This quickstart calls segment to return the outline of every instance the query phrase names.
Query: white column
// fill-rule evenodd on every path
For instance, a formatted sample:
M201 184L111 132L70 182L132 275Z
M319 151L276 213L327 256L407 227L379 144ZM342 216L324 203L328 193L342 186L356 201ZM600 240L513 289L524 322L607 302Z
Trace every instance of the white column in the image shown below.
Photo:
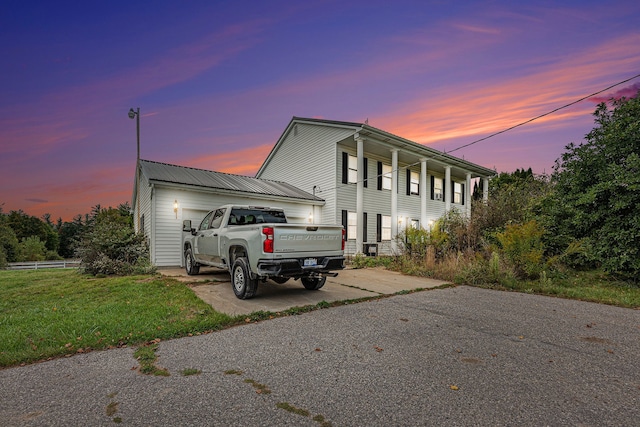
M398 209L397 205L398 201L398 196L397 192L398 184L398 150L394 149L391 150L392 158L392 168L391 191L391 247L394 254L397 252L397 244L395 239L398 233Z
M426 209L427 201L427 158L420 158L421 166L421 171L419 187L420 194L421 214L420 225L422 229L427 229L427 213Z
M467 173L466 175L465 194L464 192L465 205L464 207L466 211L466 214L467 218L471 218L471 173Z
M445 212L449 212L451 208L452 191L453 191L451 183L451 166L445 166L445 181L444 185L445 193Z
M488 191L489 193L488 187L489 183L489 179L485 177L486 178L482 178L483 184L483 202L486 203L488 202Z
M364 157L363 138L356 138L357 148L357 178L356 201L357 222L356 243L356 254L362 252L363 248L363 237L364 233L363 226L364 200Z

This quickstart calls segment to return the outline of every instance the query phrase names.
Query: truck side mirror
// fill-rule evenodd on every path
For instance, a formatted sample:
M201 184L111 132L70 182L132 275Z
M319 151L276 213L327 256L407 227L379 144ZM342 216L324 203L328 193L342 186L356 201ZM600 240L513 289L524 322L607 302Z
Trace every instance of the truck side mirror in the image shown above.
M182 231L185 232L190 232L192 231L191 224L191 220L183 220L183 224Z

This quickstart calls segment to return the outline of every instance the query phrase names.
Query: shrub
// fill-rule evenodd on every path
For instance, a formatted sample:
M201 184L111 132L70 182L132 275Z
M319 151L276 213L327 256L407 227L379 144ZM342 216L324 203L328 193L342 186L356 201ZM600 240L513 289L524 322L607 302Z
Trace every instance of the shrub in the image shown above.
M517 276L528 278L537 278L543 267L543 262L544 246L542 242L542 238L544 231L534 219L523 224L517 224L507 225L504 232L496 233L496 237L502 252L514 268Z
M136 234L133 228L131 216L121 209L100 209L94 216L78 247L76 254L81 260L81 269L89 274L120 275L146 273L154 271L154 267L150 264L148 244L143 234Z

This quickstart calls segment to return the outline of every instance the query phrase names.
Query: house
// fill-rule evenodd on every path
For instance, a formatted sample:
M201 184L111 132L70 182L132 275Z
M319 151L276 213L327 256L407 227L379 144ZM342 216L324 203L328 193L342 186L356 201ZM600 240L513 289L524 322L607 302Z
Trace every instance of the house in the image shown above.
M149 239L152 264L159 266L183 265L181 221L189 219L197 226L209 210L224 204L241 204L280 207L284 209L290 222L341 223L345 227L347 237L346 254L367 253L393 254L397 250L395 237L407 227L430 228L433 222L452 208L470 216L472 180L481 179L485 201L488 194L488 179L495 175L494 171L389 133L368 124L293 117L289 124L254 177L235 175L139 159L132 201L135 229L144 232Z
M314 217L316 221L326 223L342 223L347 231L346 253L394 253L397 249L394 237L407 227L429 228L435 220L453 208L470 216L472 180L478 178L482 181L483 196L486 201L488 193L488 180L496 173L492 170L389 133L364 123L358 123L293 117L285 130L256 174L257 178L287 182L324 200L324 204Z
M310 222L315 209L319 212L324 204L322 199L287 183L211 171L139 159L132 201L135 231L142 230L149 240L151 261L156 266L183 266L182 243L182 221L189 218L196 227L210 210L224 204L234 204L268 206L276 206L284 209L290 222Z

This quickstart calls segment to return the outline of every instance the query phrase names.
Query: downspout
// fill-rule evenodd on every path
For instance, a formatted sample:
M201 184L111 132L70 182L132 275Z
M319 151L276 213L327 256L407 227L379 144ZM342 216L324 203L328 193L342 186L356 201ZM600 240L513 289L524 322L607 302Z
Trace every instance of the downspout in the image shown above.
M150 251L150 258L152 265L156 266L156 213L154 196L155 194L155 187L153 183L150 183L151 188L150 195L150 203L151 215L150 232L151 236Z

